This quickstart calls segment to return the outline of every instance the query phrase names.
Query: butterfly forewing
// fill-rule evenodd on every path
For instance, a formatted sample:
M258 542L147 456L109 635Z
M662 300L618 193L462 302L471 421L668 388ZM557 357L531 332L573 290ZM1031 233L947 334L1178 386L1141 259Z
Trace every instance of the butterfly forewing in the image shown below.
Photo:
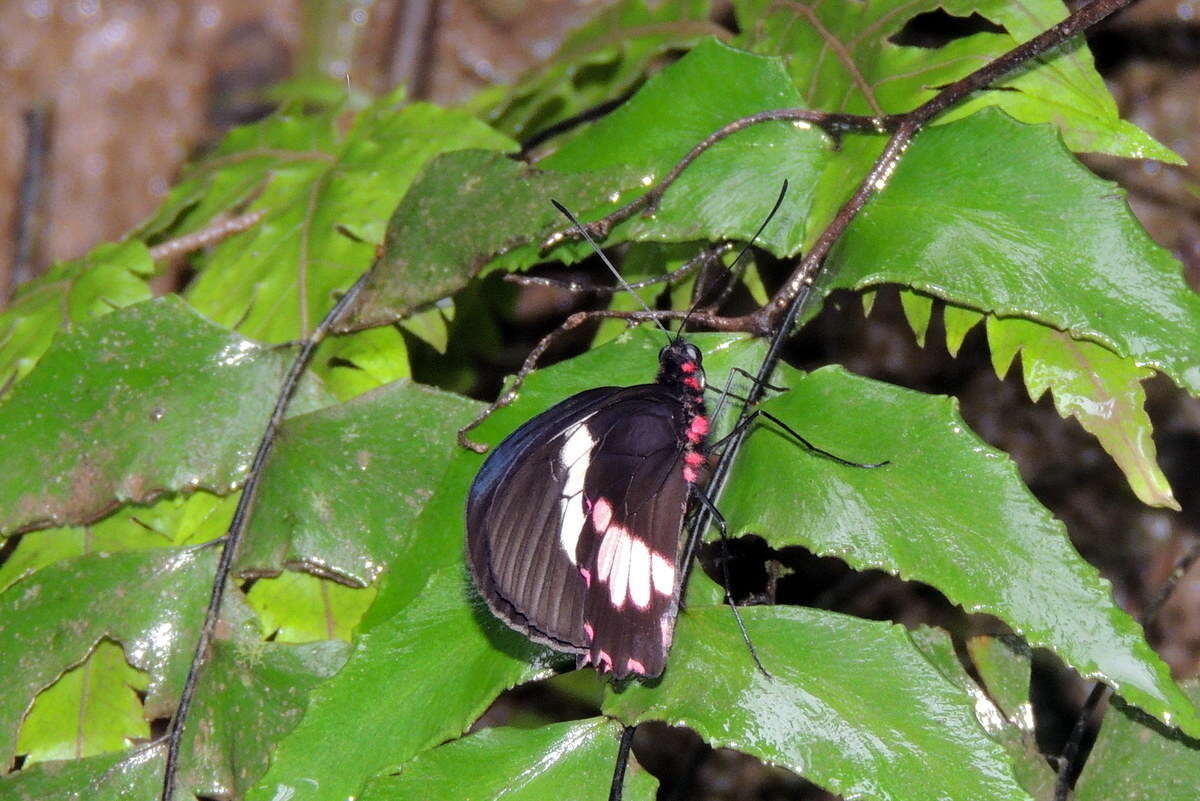
M676 579L680 533L689 489L683 471L686 412L678 396L657 383L623 388L603 387L576 395L526 423L491 454L473 484L467 508L469 562L477 585L493 611L509 625L550 646L581 655L580 662L591 662L621 677L632 674L655 676L663 671L677 605Z

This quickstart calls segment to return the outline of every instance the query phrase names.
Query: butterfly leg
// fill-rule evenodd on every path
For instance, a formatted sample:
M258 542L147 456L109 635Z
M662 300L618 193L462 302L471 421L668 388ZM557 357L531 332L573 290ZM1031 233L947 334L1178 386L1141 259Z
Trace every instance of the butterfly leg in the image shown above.
M761 416L774 423L807 449L838 463L847 466L868 469L873 469L887 465L891 462L887 460L875 463L864 463L856 462L842 458L815 445L792 428L779 418L763 410L754 410L739 422L731 432L710 446L710 450L720 447L743 432Z
M713 522L718 528L721 540L722 554L721 562L723 574L726 601L732 611L743 638L756 665L765 677L771 678L771 674L764 667L750 638L748 631L740 614L731 593L731 578L728 565L729 559L727 525L725 520L706 493L693 486L693 494L708 512Z

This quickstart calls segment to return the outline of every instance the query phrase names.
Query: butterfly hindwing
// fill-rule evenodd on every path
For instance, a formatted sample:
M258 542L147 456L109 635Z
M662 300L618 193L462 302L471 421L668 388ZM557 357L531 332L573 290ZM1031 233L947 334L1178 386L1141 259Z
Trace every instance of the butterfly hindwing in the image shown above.
M689 488L682 474L684 410L678 399L659 384L619 388L605 387L578 394L527 422L493 452L472 485L467 511L469 563L477 585L494 613L511 626L535 639L624 675L658 675L663 670L677 606L677 564L680 533Z

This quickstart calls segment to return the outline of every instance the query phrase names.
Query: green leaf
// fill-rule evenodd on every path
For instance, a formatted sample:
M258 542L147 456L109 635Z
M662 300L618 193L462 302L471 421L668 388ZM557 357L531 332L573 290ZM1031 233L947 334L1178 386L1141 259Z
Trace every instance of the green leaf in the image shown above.
M319 345L310 368L321 378L327 387L341 401L345 401L390 382L411 377L407 346L400 331L395 326L381 326L350 334L328 337Z
M612 191L634 183L627 170L590 174L565 174L532 168L490 150L463 150L445 154L433 160L400 203L388 223L383 255L368 279L355 308L341 328L352 329L393 322L428 304L454 293L495 257L536 241L563 226L564 220L548 200L555 199L577 213L597 208ZM526 265L537 259L534 247L528 247ZM503 207L504 214L497 218L496 209ZM600 213L613 208L610 202Z
M916 138L885 189L868 203L833 249L827 263L825 286L858 289L882 283L899 283L954 304L1003 317L1024 317L1067 332L1072 338L1094 341L1142 366L1160 370L1194 393L1200 393L1200 351L1177 344L1195 340L1200 330L1200 297L1183 282L1179 262L1150 239L1131 213L1119 188L1094 176L1071 156L1048 127L1023 126L997 111L987 110L964 120L927 130Z
M155 270L147 248L141 242L128 241L120 244L105 243L95 248L83 258L55 265L48 272L21 285L9 303L0 313L0 397L7 393L8 388L31 371L59 332L68 331L76 324L152 297L146 280Z
M814 5L770 3L765 0L740 0L734 4L741 32L738 43L757 53L783 56L793 82L805 95L806 107L874 116L907 112L934 96L939 89L963 77L1063 19L1067 12L1060 0L1025 0L1017 4L1002 0L889 0L866 4L820 3ZM1119 119L1115 102L1094 67L1087 45L1079 38L980 92L937 119L942 124L994 105L1026 123L1054 122L1071 148L1139 158L1156 158L1179 164L1179 157L1134 126ZM894 40L914 17L941 9L953 16L966 17L976 13L1005 28L1004 33L980 32L935 47L899 44Z
M603 717L548 725L534 730L490 728L420 754L406 764L399 774L376 778L369 783L361 797L364 801L423 801L427 799L460 799L464 801L486 801L503 797L507 801L556 801L568 796L579 801L608 799L621 727ZM644 801L654 800L657 783L651 775L632 764L624 786L623 798Z
M201 274L185 292L191 304L220 323L267 342L289 341L310 332L348 286L370 265L386 219L426 162L441 152L470 147L510 150L515 144L463 112L443 110L421 102L399 108L395 97L386 97L359 114L347 134L338 109L305 118L280 114L230 133L211 158L200 164L174 191L163 211L143 229L145 234L172 225L171 234L189 230L243 206L267 212L255 227L221 242L204 261ZM354 241L338 232L340 225L366 241Z
M1075 417L1088 432L1094 435L1120 468L1139 500L1148 505L1180 509L1168 481L1157 464L1152 422L1145 410L1145 392L1140 381L1152 376L1152 370L1138 366L1095 343L1077 340L1060 331L1025 320L987 317L987 332L997 375L1003 378L1017 352L1021 352L1024 380L1031 400L1036 401L1049 389L1060 416Z
M10 765L15 751L18 725L35 695L58 680L65 670L82 662L100 640L108 637L122 644L132 666L148 674L145 719L167 716L174 709L193 650L212 584L216 554L212 549L186 550L173 549L113 554L92 554L49 566L0 594L0 675L5 676L5 691L0 694L0 764Z
M1107 681L1133 703L1187 731L1200 731L1200 717L1172 681L1166 666L1147 644L1139 626L1113 602L1108 582L1072 548L1062 524L1051 517L1020 481L1013 463L968 430L951 398L929 396L856 377L831 366L805 376L786 369L781 377L792 389L762 405L818 446L853 461L890 461L877 469L847 467L805 450L773 427L763 427L750 436L720 507L736 532L756 531L775 547L802 545L819 554L837 556L858 569L878 569L930 584L970 612L986 612L1002 618L1033 645L1050 648L1084 676Z
M25 764L60 759L76 759L110 751L124 750L133 738L149 738L149 724L142 712L142 704L135 691L144 691L147 686L146 674L129 666L121 646L103 639L80 665L69 670L37 697L22 723L17 742L17 753L27 755Z
M357 795L365 780L379 773L396 769L414 755L463 732L503 689L548 673L544 660L533 658L541 651L494 619L481 602L467 603L469 591L461 559L462 541L456 537L460 563L437 571L424 585L406 589L419 597L397 614L360 634L346 665L334 678L315 689L306 713L294 731L279 743L268 772L247 799L271 799L283 792L296 801ZM359 742L353 761L328 759L330 739ZM425 572L422 565L400 565L382 591Z
M813 609L793 607L744 607L741 611L758 654L773 677L767 678L755 668L728 607L691 607L680 615L670 665L657 685L633 683L609 695L603 710L628 724L652 719L690 726L714 747L731 747L793 771L844 797L894 800L935 798L972 800L1029 798L1015 782L1005 751L985 735L974 715L972 699L930 666L900 627Z
M291 358L286 354L262 348L203 319L174 296L139 304L81 325L54 345L38 366L0 406L0 452L10 455L0 462L0 533L93 521L122 502L149 502L161 493L205 489L219 494L231 492L243 479ZM314 408L324 394L310 384L302 384L293 411Z
M130 505L89 526L48 529L24 534L0 568L0 591L26 578L46 566L70 558L98 552L110 553L161 548L206 542L223 535L227 530L237 502L238 495L221 498L202 491L186 497L174 496L160 500L150 507Z
M947 349L951 356L956 358L967 334L972 328L984 319L984 315L971 309L947 304L943 304L943 321L946 334Z
M710 21L710 3L705 0L669 0L651 5L642 0L622 0L599 13L587 23L567 36L557 52L549 62L507 90L481 114L496 128L515 138L524 138L620 95L634 87L658 58L669 52L687 50L704 37L728 35L724 28Z
M83 759L35 763L7 776L0 777L0 796L13 801L44 801L48 799L61 799L65 801L143 801L157 797L161 790L164 760L162 749L144 753L140 758L134 759L109 753Z
M447 466L460 454L455 432L480 408L476 402L403 380L384 387L349 402L287 420L265 466L249 528L235 568L245 575L259 575L303 565L362 588L373 583L384 569L409 559L424 560L421 549L428 547L417 538L412 528Z
M902 291L900 295L901 305L906 319L915 334L918 346L924 347L926 334L931 317L933 305L933 300L927 296L912 292Z
M354 628L377 594L374 588L353 588L305 573L286 571L278 577L258 579L247 594L247 602L258 615L263 636L282 643L301 643L323 640L341 640L349 642Z
M1195 788L1200 785L1200 741L1183 736L1121 703L1118 698L1107 710L1098 737L1076 786L1074 798L1080 801L1190 801L1195 798ZM1184 687L1194 702L1200 704L1200 687L1193 681Z
M779 60L752 55L708 39L677 62L648 80L633 98L539 163L541 167L568 172L631 169L639 181L609 187L622 192L621 202L630 201L662 177L701 140L729 122L760 111L806 105L790 82ZM780 257L795 254L804 242L814 184L833 156L830 139L806 123L768 122L752 126L714 145L692 163L668 190L651 216L636 215L615 228L607 244L628 240L668 242L727 239L749 241L774 204L784 178L790 181L789 197L756 243Z

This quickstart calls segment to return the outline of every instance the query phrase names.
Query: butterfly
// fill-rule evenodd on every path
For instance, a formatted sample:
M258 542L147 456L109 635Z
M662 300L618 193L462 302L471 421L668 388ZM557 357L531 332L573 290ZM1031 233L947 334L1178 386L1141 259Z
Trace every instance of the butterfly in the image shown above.
M709 422L704 403L705 377L699 348L677 335L660 352L656 381L628 387L599 387L576 394L526 422L493 450L474 479L467 500L467 561L476 586L496 617L533 640L575 655L579 666L591 664L620 680L630 676L656 677L663 672L672 640L684 573L682 527L689 500L705 462Z

